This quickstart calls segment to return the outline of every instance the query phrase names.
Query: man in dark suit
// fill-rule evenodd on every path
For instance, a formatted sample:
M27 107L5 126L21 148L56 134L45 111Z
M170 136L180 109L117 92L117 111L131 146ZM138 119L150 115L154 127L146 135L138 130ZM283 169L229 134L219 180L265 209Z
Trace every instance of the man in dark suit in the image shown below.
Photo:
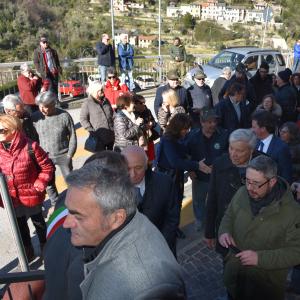
M137 187L137 206L139 211L148 217L148 218L160 231L165 238L170 248L175 255L176 253L176 231L178 224L179 218L176 207L174 188L174 184L171 178L164 174L153 172L151 168L147 168L147 157L144 150L140 147L136 146L127 146L121 153L126 157L128 165L131 182Z
M245 100L245 86L235 81L229 88L227 92L228 96L223 99L217 104L215 108L217 114L219 118L219 126L223 128L228 130L230 134L234 130L241 128L250 128L251 124L250 120L251 106L249 102Z
M273 114L266 111L255 113L252 117L252 129L256 135L259 140L256 148L257 150L266 154L272 158L278 165L278 174L291 183L292 177L292 165L290 152L287 144L274 134L276 129L277 121Z

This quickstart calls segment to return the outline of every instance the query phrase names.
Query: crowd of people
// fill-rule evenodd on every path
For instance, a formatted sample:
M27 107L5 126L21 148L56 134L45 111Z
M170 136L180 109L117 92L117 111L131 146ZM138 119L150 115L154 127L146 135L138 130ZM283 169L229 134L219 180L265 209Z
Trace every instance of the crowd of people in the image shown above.
M289 270L293 269L290 288L299 293L300 279L300 176L300 134L299 130L300 96L300 74L287 69L278 73L274 82L267 62L262 62L256 74L249 81L246 66L239 62L231 77L232 70L226 67L211 89L205 82L206 74L200 69L193 75L194 85L187 89L182 86L180 70L186 58L185 48L177 37L171 50L174 67L167 72L167 84L157 88L154 104L155 118L146 104L143 96L135 94L132 75L134 51L126 35L122 35L121 43L117 46L120 70L120 80L115 64L114 49L107 34L102 34L102 40L96 45L101 80L90 85L80 112L80 124L89 134L84 148L94 153L79 170L73 170L72 160L76 151L77 141L74 123L69 113L57 107L57 93L58 77L61 72L58 56L44 35L40 40L40 44L34 53L35 72L25 63L18 81L20 96L8 95L3 100L5 114L0 115L0 167L6 177L27 257L29 261L35 258L27 223L28 216L33 221L44 257L46 274L44 299L186 299L186 291L181 268L177 262L176 239L186 237L179 227L186 173L191 179L196 232L204 231L204 239L208 247L220 253L224 264L224 282L230 299L240 300L253 299L284 299L286 279ZM68 189L59 195L55 185L55 167L59 168L68 185ZM52 202L47 234L42 207L46 192Z

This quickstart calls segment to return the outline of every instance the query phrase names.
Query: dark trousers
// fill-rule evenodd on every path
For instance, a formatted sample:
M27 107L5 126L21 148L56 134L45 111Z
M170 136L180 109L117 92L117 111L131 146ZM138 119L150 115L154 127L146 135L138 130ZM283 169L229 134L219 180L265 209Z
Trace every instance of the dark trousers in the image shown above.
M42 244L46 243L46 235L47 229L45 221L43 217L42 212L38 213L38 214L30 216L31 219L36 230L40 244ZM26 216L22 216L17 218L17 221L19 228L22 240L25 247L30 247L31 245L31 238Z

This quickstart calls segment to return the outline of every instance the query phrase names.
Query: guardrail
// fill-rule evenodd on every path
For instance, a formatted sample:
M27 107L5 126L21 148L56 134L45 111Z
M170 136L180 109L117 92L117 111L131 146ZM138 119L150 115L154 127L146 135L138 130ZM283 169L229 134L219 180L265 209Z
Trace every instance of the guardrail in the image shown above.
M161 67L162 79L165 79L166 74L170 68L170 59L169 55L162 55L162 58L160 62L158 56L135 56L134 61L134 77L143 74L151 75L158 84L159 82L159 70ZM85 84L87 84L87 78L89 75L98 73L97 62L97 58L78 58L80 59L69 60L71 59L62 60L61 63L64 69L68 69L70 65L74 65L78 66L78 78ZM15 93L18 91L15 83L20 72L20 70L7 70L10 66L11 68L20 66L23 62L15 62L11 63L0 64L0 88L6 85L13 84L5 89L0 96L3 96L9 93ZM214 55L212 52L208 54L192 54L195 60L199 64L205 64ZM293 60L293 53L289 52L287 53L282 53L285 59L287 67L291 67ZM194 66L194 62L186 63L186 71ZM33 65L33 61L28 61L27 64ZM118 69L118 60L116 68Z

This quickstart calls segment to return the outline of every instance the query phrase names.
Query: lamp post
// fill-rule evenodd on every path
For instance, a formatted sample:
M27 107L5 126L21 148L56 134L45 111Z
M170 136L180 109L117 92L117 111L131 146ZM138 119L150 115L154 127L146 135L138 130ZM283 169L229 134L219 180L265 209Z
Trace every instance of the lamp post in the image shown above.
M114 8L113 4L114 0L110 0L111 12L111 34L113 41L113 47L115 46L114 43L115 42L114 39L115 38L114 31Z
M159 76L159 83L163 82L162 81L162 66L161 49L161 0L159 0L159 7L158 24L158 54L159 58L158 58Z
M265 37L267 26L269 15L269 4L267 4L267 9L266 18L265 25L262 38L261 48L265 47L264 46L264 43Z

